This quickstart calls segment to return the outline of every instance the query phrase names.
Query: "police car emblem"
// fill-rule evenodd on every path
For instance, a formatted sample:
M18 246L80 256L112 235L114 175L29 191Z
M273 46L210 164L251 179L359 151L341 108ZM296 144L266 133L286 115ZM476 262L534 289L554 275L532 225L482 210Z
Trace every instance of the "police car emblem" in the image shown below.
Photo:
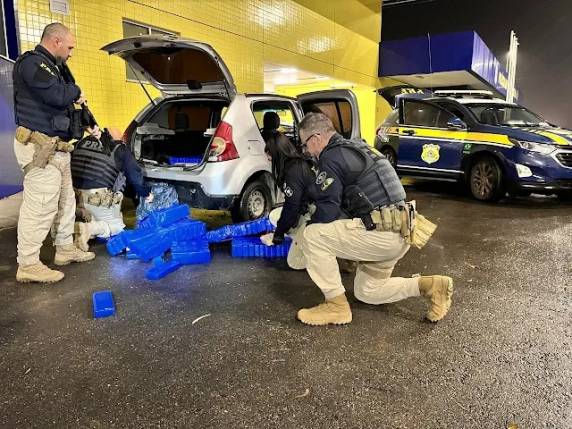
M320 173L319 173L316 179L316 183L317 185L321 185L326 180L327 174L326 172L322 172Z
M428 164L430 164L434 163L438 161L440 157L440 146L439 146L435 144L425 144L422 151L421 158L424 161Z

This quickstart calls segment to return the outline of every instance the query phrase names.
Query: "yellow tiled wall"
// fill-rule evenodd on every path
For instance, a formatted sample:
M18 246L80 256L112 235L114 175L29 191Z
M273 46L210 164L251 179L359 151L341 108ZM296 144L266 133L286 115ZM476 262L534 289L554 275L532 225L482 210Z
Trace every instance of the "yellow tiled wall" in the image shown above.
M123 37L122 20L128 19L179 33L183 36L210 43L226 61L240 92L263 92L264 63L269 63L294 66L307 71L354 83L367 91L373 91L379 82L377 75L381 1L363 0L92 0L69 0L70 12L68 16L50 13L48 0L18 0L18 25L22 51L30 49L38 43L43 27L48 23L58 21L68 26L77 35L76 47L69 65L84 93L98 121L105 126L126 127L132 118L148 101L138 83L126 82L124 62L99 50L103 45ZM375 124L376 108L369 107L360 113L367 124Z

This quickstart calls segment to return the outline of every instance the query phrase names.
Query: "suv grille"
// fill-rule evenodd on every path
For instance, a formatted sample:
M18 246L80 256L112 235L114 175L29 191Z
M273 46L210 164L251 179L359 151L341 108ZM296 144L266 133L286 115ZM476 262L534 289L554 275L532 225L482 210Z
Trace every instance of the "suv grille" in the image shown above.
M572 167L572 152L561 152L556 155L556 157L560 163L567 167Z

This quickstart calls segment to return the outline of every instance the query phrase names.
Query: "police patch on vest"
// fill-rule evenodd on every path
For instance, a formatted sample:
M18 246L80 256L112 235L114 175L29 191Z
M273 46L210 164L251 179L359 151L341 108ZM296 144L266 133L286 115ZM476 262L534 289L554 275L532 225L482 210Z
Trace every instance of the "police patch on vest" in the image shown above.
M317 185L321 185L326 180L327 174L326 172L322 172L320 173L319 173L316 179L316 183Z
M46 64L42 62L40 65L41 68L45 70L53 76L56 77L56 75Z
M427 163L430 164L434 163L438 161L440 157L440 146L439 146L435 144L426 144L424 145L423 146L423 151L422 149L421 159Z
M324 182L321 187L321 190L324 191L334 182L334 179L332 178L327 178Z
M288 186L286 185L284 188L284 194L288 197L292 197L294 194L293 190Z

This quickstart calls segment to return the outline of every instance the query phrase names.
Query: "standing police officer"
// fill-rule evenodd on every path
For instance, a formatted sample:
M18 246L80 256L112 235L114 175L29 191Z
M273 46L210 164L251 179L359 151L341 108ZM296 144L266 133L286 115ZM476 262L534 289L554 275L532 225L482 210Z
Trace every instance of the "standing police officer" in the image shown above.
M432 301L427 318L435 323L446 315L450 307L453 287L452 278L444 276L432 276L408 278L391 277L394 266L406 254L410 246L392 222L399 220L404 209L406 194L393 168L386 159L375 152L365 143L346 140L336 132L329 118L321 113L308 113L299 125L301 142L308 152L318 160L316 211L312 218L312 222L304 231L302 246L307 262L307 271L312 279L322 291L326 301L316 307L298 310L297 317L301 322L311 325L346 324L352 322L352 314L341 279L336 257L359 262L354 283L354 294L357 299L369 304L380 304L394 302L410 297L423 295Z
M150 187L145 184L141 169L134 157L121 139L121 132L116 129L111 129L102 134L98 133L85 138L78 142L72 154L71 165L73 184L78 197L78 208L86 209L81 213L87 212L88 218L85 222L76 222L76 244L81 250L89 251L88 241L93 237L108 238L121 232L125 227L121 211L121 204L126 181L131 184L140 198L146 198L146 202L151 202L153 198Z
M13 72L14 88L15 116L18 127L14 144L16 158L25 175L23 197L18 224L18 269L16 277L19 282L57 282L65 276L62 272L50 269L40 261L39 256L41 246L51 227L53 240L56 250L54 264L60 265L91 260L96 254L82 251L73 244L75 203L70 166L70 152L74 147L69 141L73 135L71 122L74 103L81 104L85 102L79 87L65 78L59 69L70 58L75 41L69 29L57 22L45 26L39 46L21 55L15 63Z

